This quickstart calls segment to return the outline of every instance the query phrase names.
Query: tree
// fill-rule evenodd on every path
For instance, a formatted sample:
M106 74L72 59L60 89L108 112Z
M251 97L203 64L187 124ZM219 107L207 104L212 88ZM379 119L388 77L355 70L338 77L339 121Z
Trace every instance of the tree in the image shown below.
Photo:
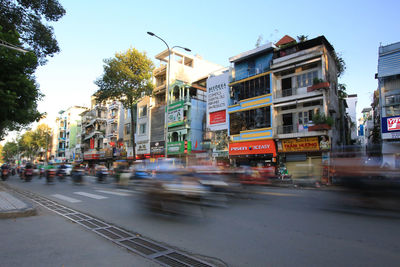
M15 160L15 159L18 155L18 146L17 142L13 141L11 142L6 142L3 147L2 152L2 156L4 160L4 162L10 162Z
M133 158L136 159L135 150L135 140L134 131L135 127L134 120L134 107L143 95L151 95L154 87L151 81L154 66L152 62L147 56L145 52L140 52L133 48L132 48L123 53L116 53L114 58L105 59L103 68L104 68L102 76L95 81L95 83L99 88L94 95L98 104L106 100L116 100L122 103L125 108L130 110L131 127L131 140L133 148Z
M47 56L52 56L60 50L54 35L52 27L44 24L47 21L58 21L65 13L63 7L59 4L57 0L48 0L44 1L38 0L0 0L0 139L1 141L7 131L18 130L32 122L37 121L44 115L37 111L37 102L41 99L42 95L39 90L39 87L35 80L34 73L39 64L45 64ZM29 49L32 52L24 53L10 49L4 45L14 47Z
M343 58L342 57L341 53L333 53L334 60L336 64L337 70L337 76L338 78L342 76L346 69L346 64Z
M3 33L13 32L17 32L21 35L20 38L25 48L32 49L38 58L40 63L43 64L46 62L46 56L51 56L60 51L57 41L54 36L53 27L43 24L46 21L57 21L65 14L65 10L57 0L48 0L44 1L40 0L0 0L0 23Z
M308 37L309 36L304 35L301 35L297 36L298 42L301 42L299 43L307 41Z
M3 138L7 131L18 130L22 127L34 121L38 121L43 116L37 109L37 102L41 99L42 95L35 81L34 73L38 63L35 54L31 52L25 54L0 46L0 133L0 140ZM0 25L0 39L7 40L8 43L19 44L17 32L2 33Z

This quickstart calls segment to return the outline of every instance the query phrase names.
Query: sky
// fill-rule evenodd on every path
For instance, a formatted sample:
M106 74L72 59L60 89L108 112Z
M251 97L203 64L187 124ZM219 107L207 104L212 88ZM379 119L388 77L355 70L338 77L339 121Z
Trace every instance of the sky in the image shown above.
M374 76L377 71L378 49L381 44L385 45L400 41L400 30L398 16L400 1L393 0L335 1L252 1L224 1L177 1L87 0L58 0L66 10L66 15L57 22L47 23L54 27L55 36L59 43L61 52L48 59L48 63L38 68L36 74L37 81L45 97L39 104L39 111L48 113L48 120L53 121L60 110L64 110L73 105L89 105L90 97L97 89L94 81L103 73L103 60L114 56L115 52L122 52L132 47L145 52L158 65L155 55L167 48L159 39L146 35L147 30L153 32L165 40L171 47L177 45L190 48L193 55L197 54L209 61L225 66L229 66L229 57L254 48L258 37L262 36L264 42L276 42L286 34L293 36L306 35L310 39L324 35L346 62L347 68L345 73L338 82L346 83L348 94L358 94L358 116L364 107L371 106L373 91L378 87Z

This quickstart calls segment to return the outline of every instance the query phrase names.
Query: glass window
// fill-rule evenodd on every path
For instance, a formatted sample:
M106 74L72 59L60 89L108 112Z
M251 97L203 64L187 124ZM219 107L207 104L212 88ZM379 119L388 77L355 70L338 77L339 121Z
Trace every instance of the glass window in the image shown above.
M139 117L147 116L147 105L145 106L143 106L139 108Z
M140 134L145 134L146 132L146 124L144 123L145 124L140 124L139 133Z
M240 112L230 113L230 131L231 135L239 134L241 130L242 131L262 128L271 127L271 113L270 106L256 109L254 109Z
M234 99L238 101L262 95L269 94L270 92L270 86L269 79L270 79L269 75L267 75L252 80L243 82L239 84L234 85L232 89L234 93L235 94L231 97Z

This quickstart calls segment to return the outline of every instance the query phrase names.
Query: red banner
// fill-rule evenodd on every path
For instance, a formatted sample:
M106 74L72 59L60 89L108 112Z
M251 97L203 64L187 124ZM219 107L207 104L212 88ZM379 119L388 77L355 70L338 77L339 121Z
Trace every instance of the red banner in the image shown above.
M252 141L246 142L230 143L229 146L229 155L241 155L260 154L272 154L274 158L275 156L276 158L276 151L275 142L272 140L266 140L262 141Z
M91 138L90 141L90 149L94 149L94 140L95 142L94 138Z
M222 111L217 111L209 114L210 116L210 125L222 123L225 123L226 121L226 110L220 110Z

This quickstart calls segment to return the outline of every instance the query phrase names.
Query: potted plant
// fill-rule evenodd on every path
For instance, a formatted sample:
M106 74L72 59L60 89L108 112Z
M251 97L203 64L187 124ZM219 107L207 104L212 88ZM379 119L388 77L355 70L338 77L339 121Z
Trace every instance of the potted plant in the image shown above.
M313 80L313 85L308 87L307 88L307 92L312 92L312 91L324 88L329 88L330 84L329 82L325 82L323 79L315 78Z
M314 125L309 125L308 127L308 131L313 131L330 130L333 124L333 118L329 116L325 116L325 114L317 113L313 115L312 121Z

